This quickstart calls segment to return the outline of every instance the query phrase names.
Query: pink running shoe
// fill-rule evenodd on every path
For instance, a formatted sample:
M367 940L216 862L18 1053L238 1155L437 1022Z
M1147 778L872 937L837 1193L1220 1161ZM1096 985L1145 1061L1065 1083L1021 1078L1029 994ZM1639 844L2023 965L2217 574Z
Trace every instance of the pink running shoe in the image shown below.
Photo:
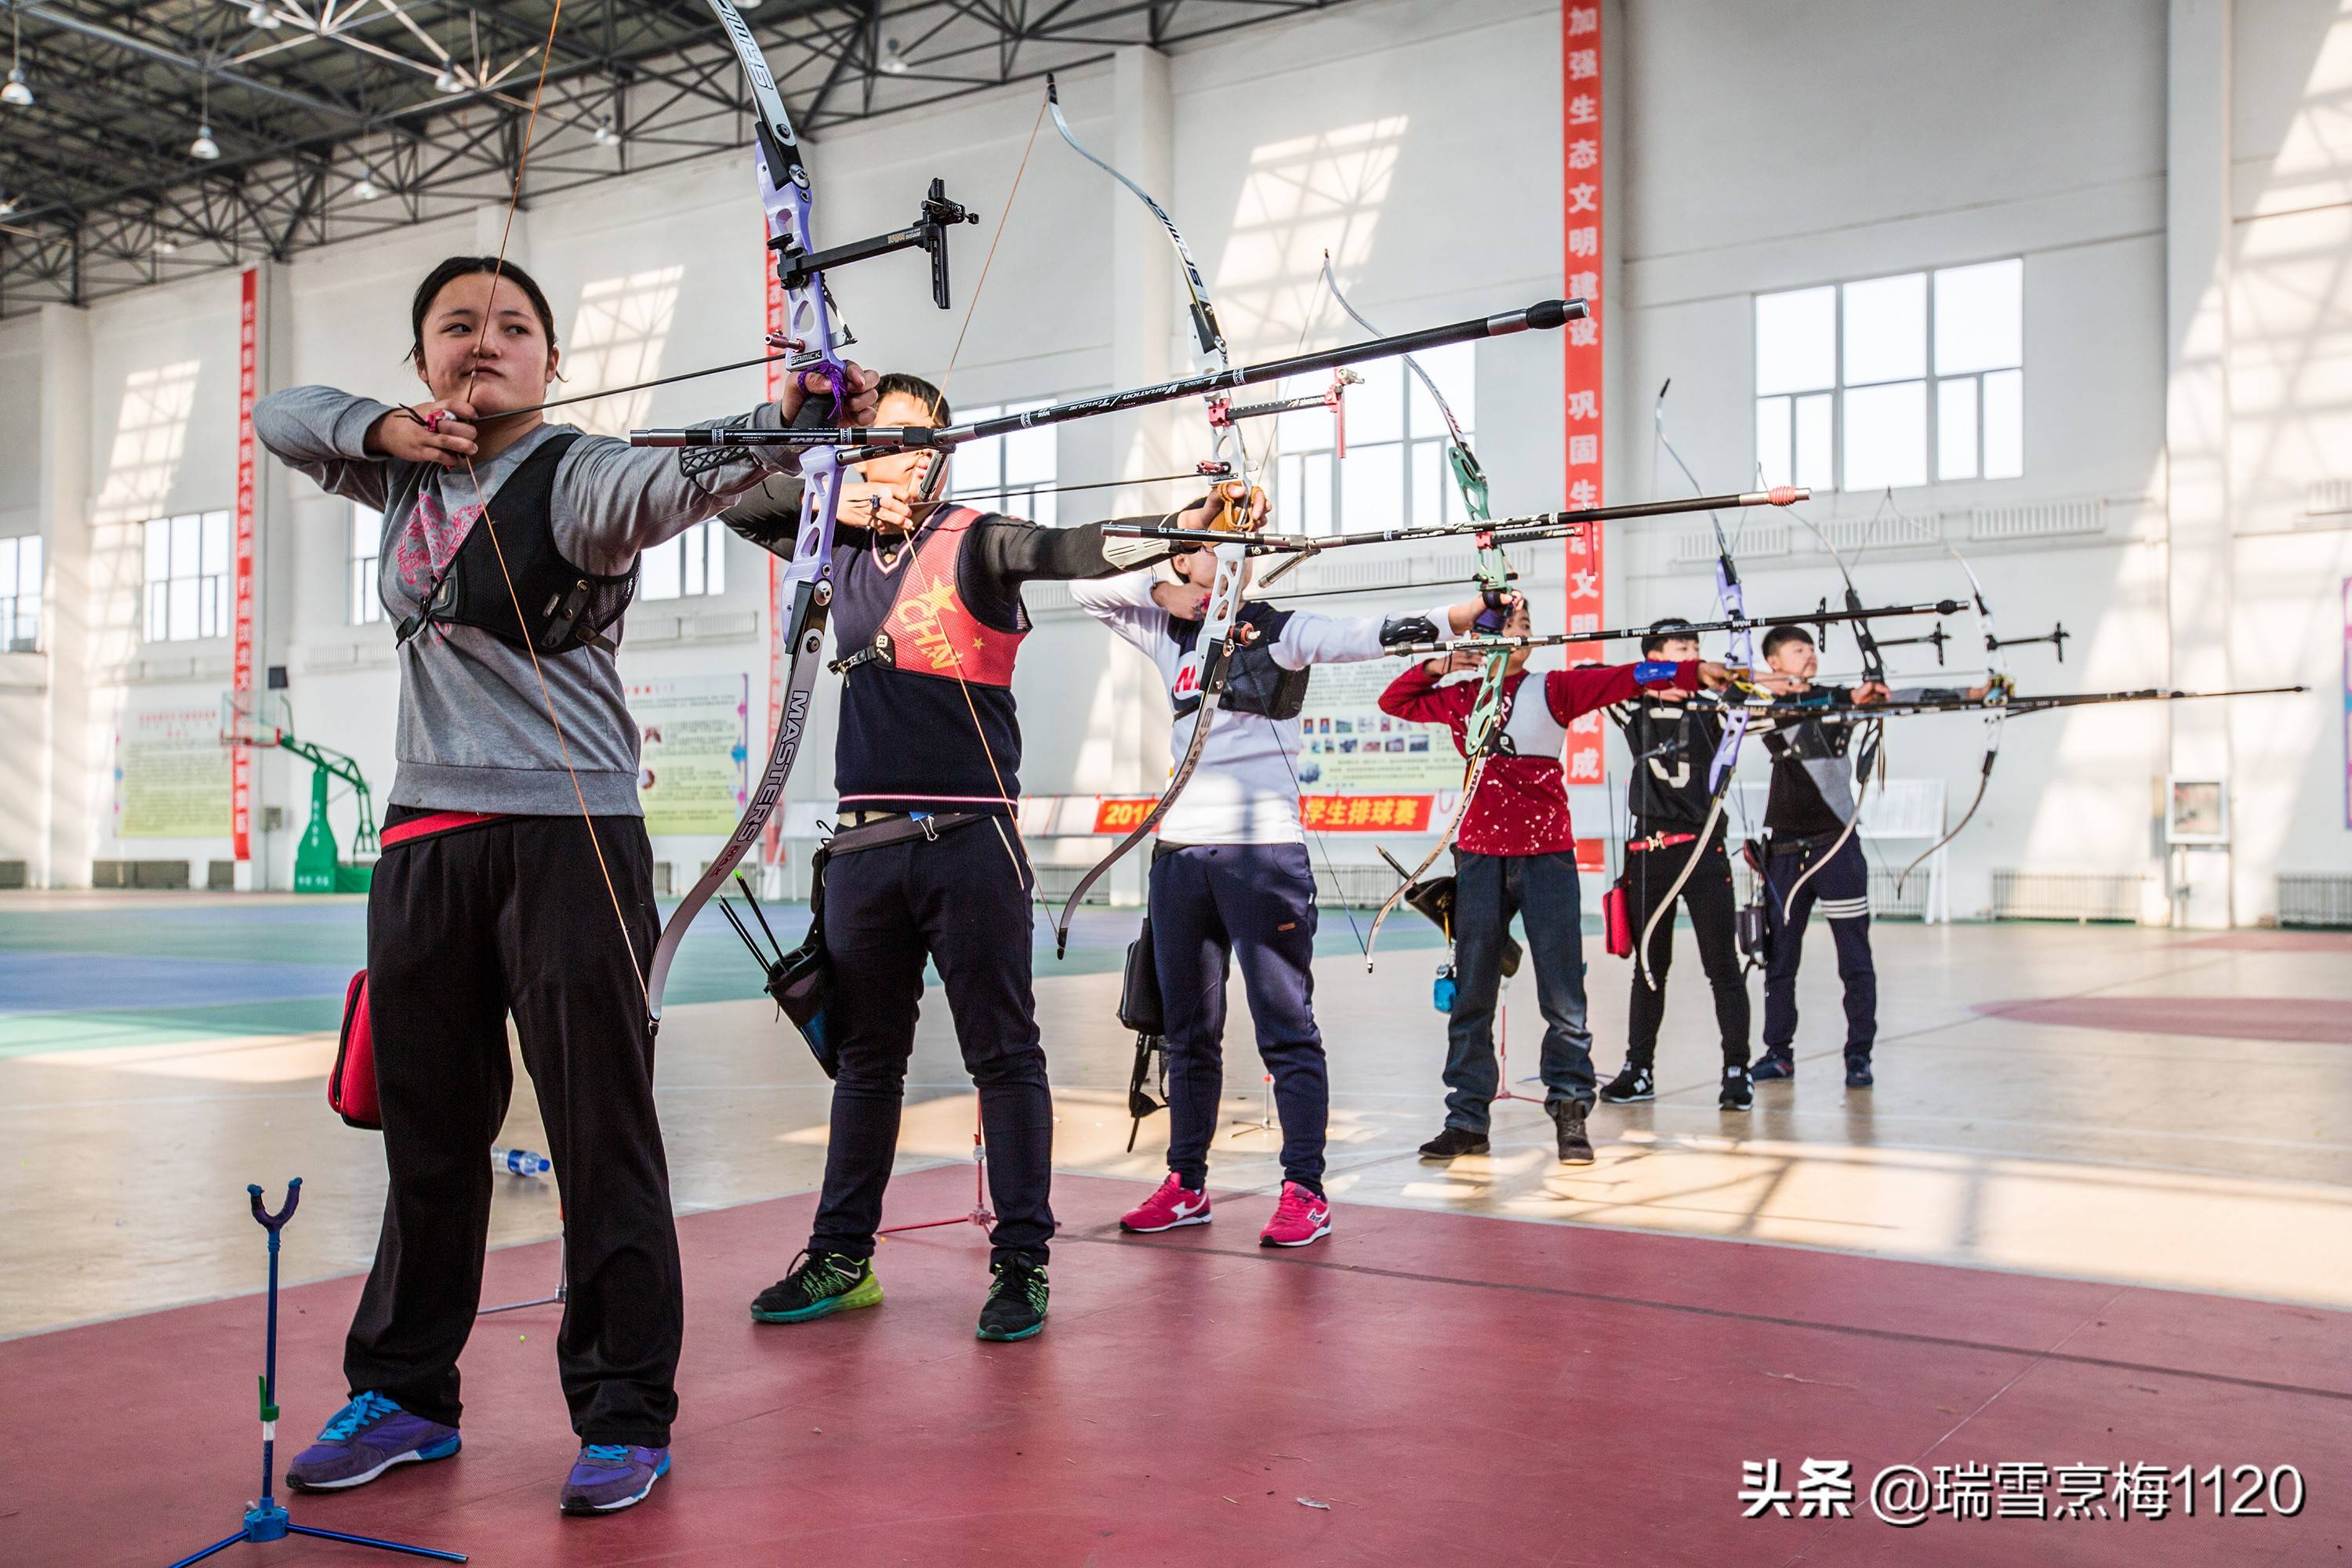
M1210 1223L1212 1218L1210 1199L1204 1190L1194 1192L1182 1187L1180 1176L1171 1172L1151 1197L1122 1216L1119 1227L1128 1233L1149 1234L1182 1226Z
M1331 1208L1327 1200L1293 1182L1286 1182L1275 1214L1259 1237L1261 1247L1302 1247L1328 1235L1331 1228Z

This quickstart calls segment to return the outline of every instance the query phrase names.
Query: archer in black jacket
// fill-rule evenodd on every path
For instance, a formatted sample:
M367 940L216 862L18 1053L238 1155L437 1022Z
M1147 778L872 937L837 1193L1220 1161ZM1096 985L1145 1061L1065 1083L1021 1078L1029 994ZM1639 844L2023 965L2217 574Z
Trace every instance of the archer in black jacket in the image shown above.
M1727 850L1727 826L1719 813L1705 844L1696 837L1709 816L1708 764L1723 734L1719 710L1696 707L1678 696L1645 696L1610 710L1626 738L1633 761L1626 798L1629 827L1622 881L1633 931L1643 930L1692 858L1698 861L1674 898L1690 912L1700 958L1712 991L1722 1058L1719 1108L1744 1111L1752 1103L1748 1077L1750 1006L1735 938L1736 899ZM1626 1064L1600 1092L1604 1100L1622 1104L1654 1100L1654 1066L1675 939L1675 918L1671 908L1657 921L1646 951L1634 953ZM1643 659L1681 661L1699 658L1699 640L1682 618L1671 617L1654 623L1642 645Z

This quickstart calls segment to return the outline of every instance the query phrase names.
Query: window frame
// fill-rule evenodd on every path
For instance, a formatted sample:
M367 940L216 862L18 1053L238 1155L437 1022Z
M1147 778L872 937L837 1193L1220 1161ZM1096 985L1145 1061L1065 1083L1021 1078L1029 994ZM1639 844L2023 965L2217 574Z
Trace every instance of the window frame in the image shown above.
M1393 361L1399 396L1395 438L1369 442L1349 437L1346 458L1339 458L1336 429L1325 429L1313 443L1284 439L1284 421L1319 417L1311 408L1253 420L1262 426L1272 419L1270 478L1277 517L1289 517L1288 531L1322 538L1347 532L1346 464L1360 455L1395 447L1400 503L1397 518L1380 526L1409 527L1468 521L1467 509L1450 462L1451 431L1416 374L1401 360ZM1475 395L1478 363L1475 343L1424 353L1423 360L1459 350L1468 392L1457 385L1451 390L1470 407L1460 435L1474 452L1479 416ZM1269 393L1266 402L1320 395L1330 386L1328 374L1286 378ZM1433 470L1437 495L1434 517L1422 518L1419 509L1426 503L1421 476L1424 461ZM1325 515L1319 523L1310 517L1306 497L1318 494L1318 485L1308 475L1307 463L1321 460L1318 500ZM1349 386L1342 395L1350 401L1364 395L1363 387ZM1389 488L1376 479L1375 489Z
M140 625L142 644L219 641L233 635L234 542L228 509L216 508L146 519L141 524L142 567ZM172 530L184 521L195 523L194 573L184 575L173 572ZM213 574L204 571L205 534L216 519L222 531L221 571ZM153 529L164 528L164 575L152 575ZM185 610L194 626L184 632L178 629L179 584L189 585ZM162 627L156 626L160 606Z
M1761 290L1749 295L1751 457L1760 481L1807 485L1817 491L1866 493L1877 484L1857 489L1849 485L1848 392L1919 385L1922 391L1922 478L1896 489L2007 480L2025 477L2025 282L2021 253ZM2017 349L2014 363L1945 374L1937 365L1937 329L1942 274L2003 263L2017 266ZM1909 277L1921 279L1924 304L1919 375L1851 384L1847 380L1848 291L1854 286ZM1759 310L1766 298L1810 292L1825 287L1832 290L1829 385L1764 393L1754 390L1760 379ZM1989 474L1992 443L1987 414L1989 381L2013 376L2017 404L2015 461L2010 472ZM1972 461L1967 472L1946 473L1943 406L1947 388L1966 386L1972 406ZM1800 466L1804 447L1801 406L1807 399L1828 398L1827 477L1811 477ZM1779 472L1766 467L1763 427L1767 403L1782 404L1787 447Z
M976 497L986 504L979 509L1024 520L1044 527L1058 527L1058 488L1060 481L1059 425L1048 425L1018 434L1043 436L1053 455L1049 473L1041 480L1013 482L1005 477L1011 436L992 437L996 456L996 478L972 480L972 488L965 489L965 476L958 471L968 465L975 443L968 444L950 457L943 501L955 503L966 497ZM1054 405L1055 398L1012 398L955 410L959 423L970 423Z
M637 558L638 584L633 603L677 603L684 600L724 598L727 591L726 552L730 531L720 518L713 517L696 522L669 539L640 552ZM652 593L650 574L646 571L649 556L675 550L677 560L677 592L660 594ZM701 553L701 585L689 587L690 542Z
M0 552L10 553L10 592L0 595L0 654L40 652L44 629L47 552L44 535L38 531L0 538ZM29 600L30 632L20 640L16 628L28 616L24 605ZM25 562L28 552L34 559L28 574Z
M353 501L351 506L346 532L346 625L354 627L384 623L388 618L379 588L383 522L383 513ZM372 537L363 539L359 524L362 515L376 519ZM363 555L358 553L363 542L368 552Z

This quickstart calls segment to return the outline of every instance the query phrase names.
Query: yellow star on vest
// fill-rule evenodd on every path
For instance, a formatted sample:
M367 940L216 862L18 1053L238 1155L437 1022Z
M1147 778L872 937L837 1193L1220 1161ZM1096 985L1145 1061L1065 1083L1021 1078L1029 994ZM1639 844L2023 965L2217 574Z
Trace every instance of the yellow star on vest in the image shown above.
M971 642L971 648L976 652L982 650L984 645L984 639L976 635Z
M919 605L927 610L935 617L944 613L954 603L955 588L951 582L942 582L908 597L908 603L911 605Z

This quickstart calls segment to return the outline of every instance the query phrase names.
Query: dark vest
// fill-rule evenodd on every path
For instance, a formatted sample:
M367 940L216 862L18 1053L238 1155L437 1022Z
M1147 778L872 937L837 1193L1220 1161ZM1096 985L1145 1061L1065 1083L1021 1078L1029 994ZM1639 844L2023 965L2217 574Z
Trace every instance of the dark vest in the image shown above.
M983 621L969 607L970 546L985 514L966 507L948 507L922 529L911 552L901 551L887 568L870 550L843 544L835 550L833 615L843 680L835 784L845 806L863 810L1007 811L1019 795L1020 729L1011 687L1015 659L1029 626L1003 626Z
M1236 622L1251 626L1258 635L1253 642L1238 648L1229 661L1225 689L1219 701L1223 710L1255 714L1277 721L1294 719L1301 712L1308 687L1311 668L1286 669L1274 659L1270 646L1280 637L1293 613L1259 601L1249 601L1236 613ZM1169 633L1181 650L1188 655L1197 644L1203 623L1171 617ZM1175 716L1180 720L1197 710L1201 700L1198 691L1175 692Z
M1721 734L1721 721L1711 712L1703 711L1680 700L1644 695L1615 710L1635 763L1629 777L1627 808L1633 819L1647 831L1690 830L1706 819L1712 798L1707 781L1711 761Z
M581 436L572 431L542 441L503 481L486 507L490 525L477 519L418 610L401 622L396 636L403 644L432 623L471 626L547 658L592 645L614 651L602 633L623 616L634 596L637 567L614 576L590 573L566 561L554 541L550 509L554 476L562 458Z

